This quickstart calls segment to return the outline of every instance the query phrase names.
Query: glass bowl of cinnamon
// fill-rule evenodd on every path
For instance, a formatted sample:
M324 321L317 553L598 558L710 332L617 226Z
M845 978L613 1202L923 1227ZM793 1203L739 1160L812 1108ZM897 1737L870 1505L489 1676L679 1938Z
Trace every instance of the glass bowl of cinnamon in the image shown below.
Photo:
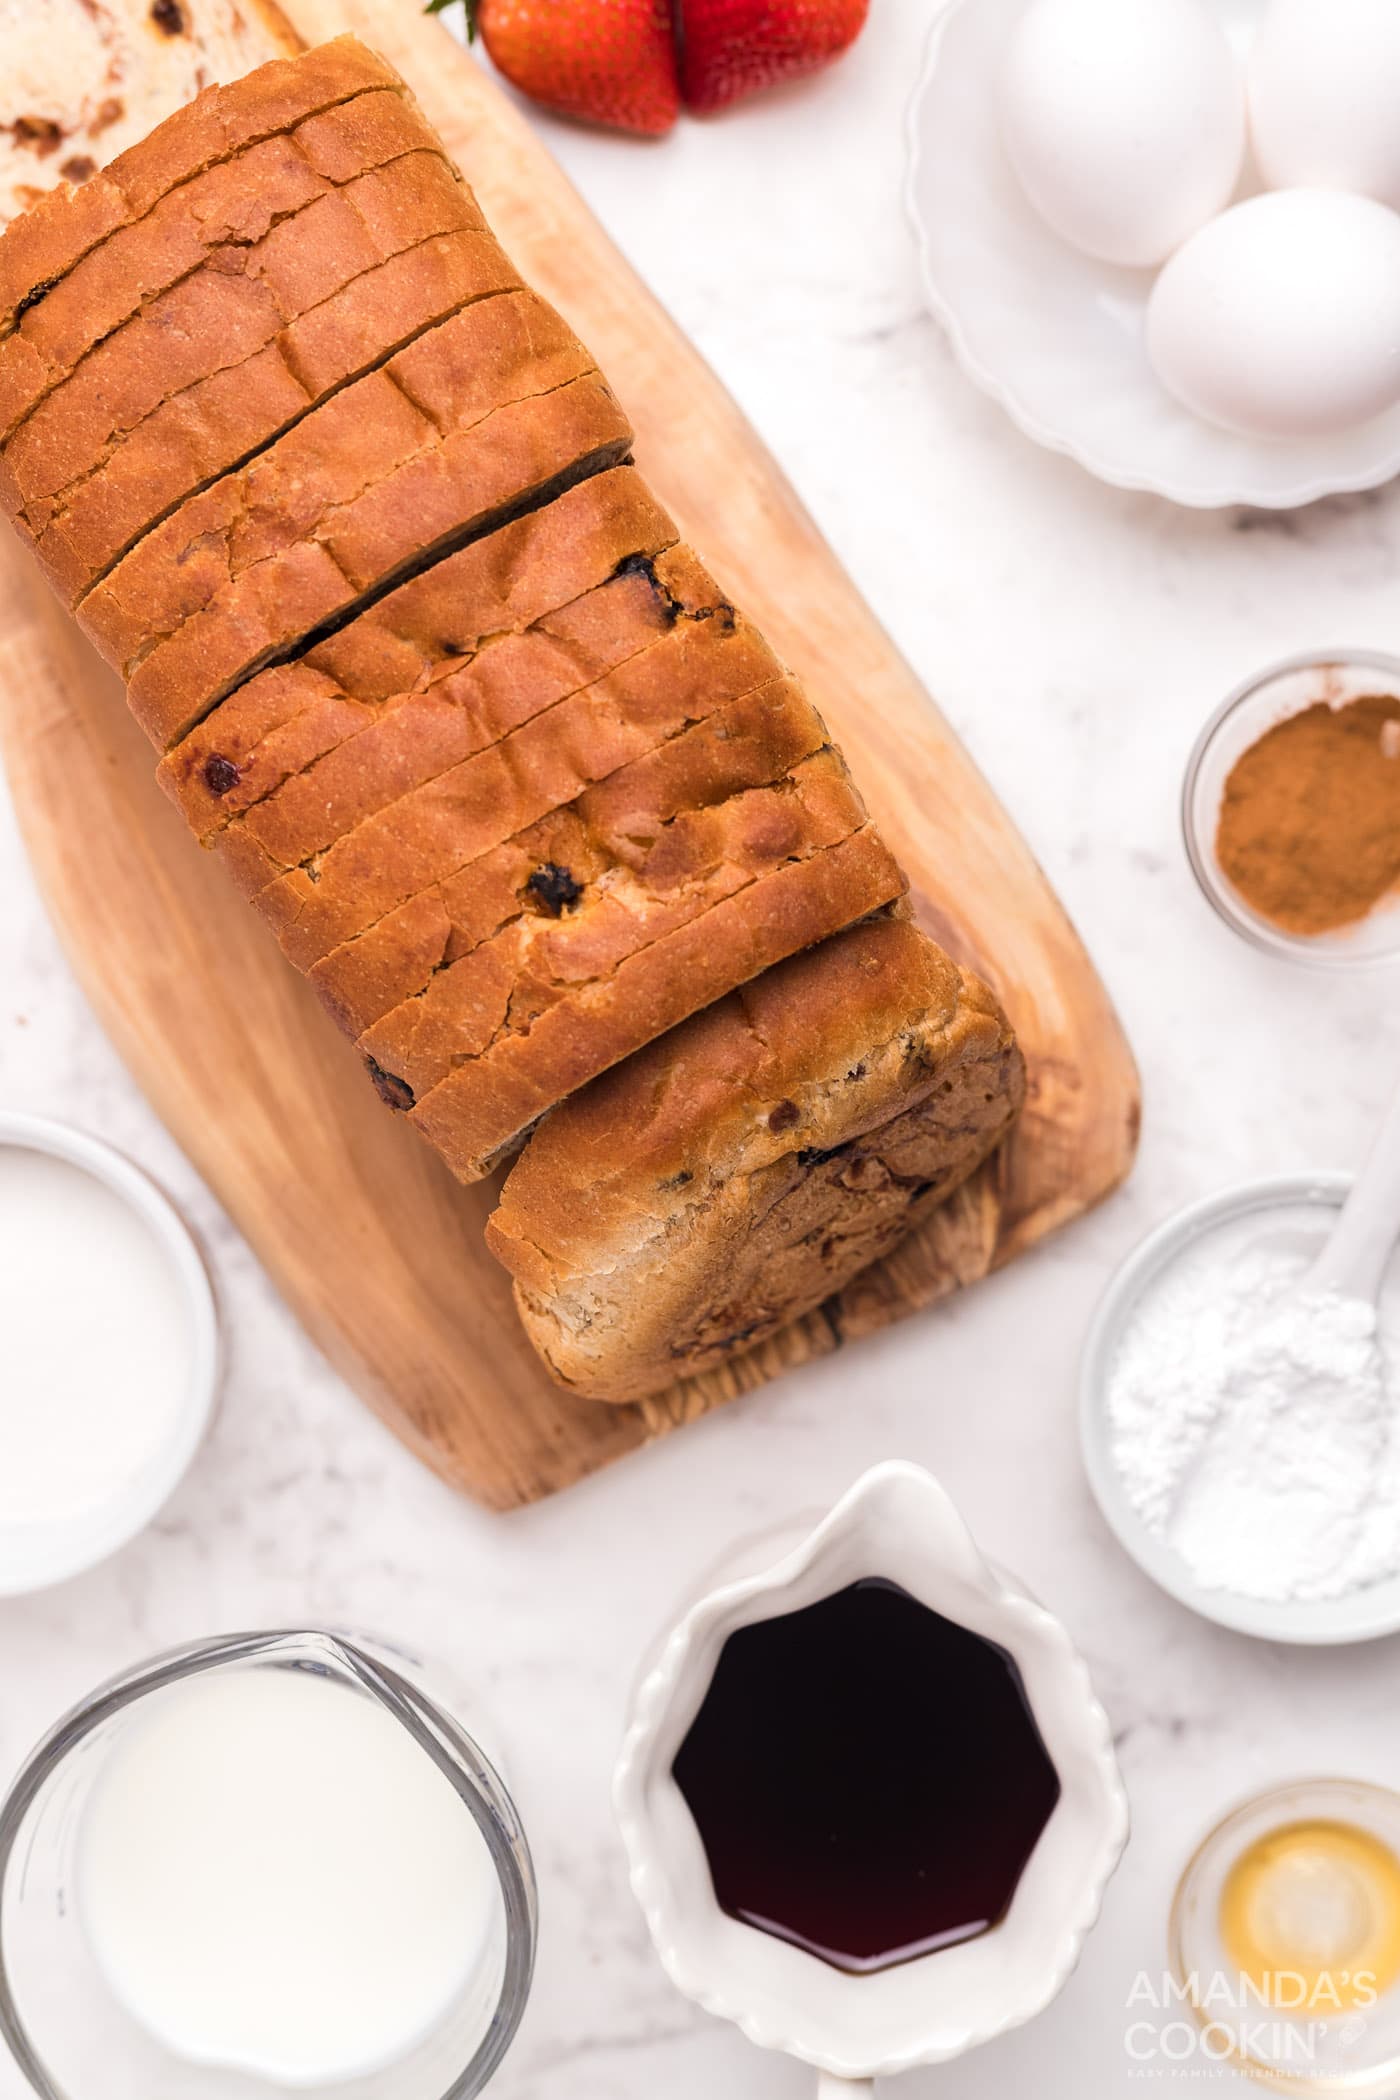
M1400 659L1365 652L1337 651L1321 657L1292 656L1237 689L1208 723L1191 756L1183 791L1183 824L1190 863L1207 901L1234 930L1266 952L1324 967L1348 967L1400 957Z

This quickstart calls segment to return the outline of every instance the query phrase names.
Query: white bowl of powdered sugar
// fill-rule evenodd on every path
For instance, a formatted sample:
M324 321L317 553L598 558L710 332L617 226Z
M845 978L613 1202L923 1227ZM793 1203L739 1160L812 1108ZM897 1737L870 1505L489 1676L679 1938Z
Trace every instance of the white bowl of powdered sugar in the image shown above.
M1400 1262L1393 1259L1376 1309L1351 1299L1310 1297L1301 1287L1352 1184L1344 1174L1265 1178L1207 1198L1175 1216L1140 1244L1115 1277L1091 1327L1083 1363L1081 1423L1086 1467L1100 1509L1126 1551L1162 1588L1201 1615L1248 1635L1292 1643L1337 1644L1400 1632Z

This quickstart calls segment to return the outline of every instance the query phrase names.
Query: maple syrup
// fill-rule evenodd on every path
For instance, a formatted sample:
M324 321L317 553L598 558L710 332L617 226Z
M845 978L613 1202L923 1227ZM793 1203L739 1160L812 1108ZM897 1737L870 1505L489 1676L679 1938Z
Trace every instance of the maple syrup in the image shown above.
M801 1610L740 1628L728 1637L704 1700L672 1767L705 1847L717 1901L730 1916L851 1973L875 1972L985 1934L1005 1917L1027 1863L1060 1795L1060 1783L1034 1722L1017 1665L1003 1649L923 1605L890 1581L870 1577Z

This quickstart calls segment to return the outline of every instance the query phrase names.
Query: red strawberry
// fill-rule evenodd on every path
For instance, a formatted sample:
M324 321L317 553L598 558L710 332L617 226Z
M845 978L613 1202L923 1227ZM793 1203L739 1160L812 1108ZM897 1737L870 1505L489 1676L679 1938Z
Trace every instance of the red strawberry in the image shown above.
M679 112L679 89L671 0L467 0L468 14L498 69L518 88L533 99L573 118L634 132L659 136L671 128Z
M855 41L867 19L870 0L679 0L682 93L687 104L698 111L711 111L758 90L814 72L839 56Z

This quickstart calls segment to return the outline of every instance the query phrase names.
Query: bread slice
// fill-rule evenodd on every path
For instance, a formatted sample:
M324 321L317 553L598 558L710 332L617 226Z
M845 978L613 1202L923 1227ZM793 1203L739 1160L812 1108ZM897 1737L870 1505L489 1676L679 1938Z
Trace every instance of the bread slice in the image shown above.
M360 599L391 591L421 566L496 530L513 517L546 504L579 481L616 464L630 452L633 434L609 388L591 376L539 397L499 408L476 429L453 434L424 450L400 471L328 514L319 531L251 569L170 635L142 648L126 667L128 703L153 740L166 749L257 670L296 654L320 627L353 619ZM83 624L103 643L90 598L84 607Z
M272 0L147 0L46 0L64 15L36 39L32 10L9 8L0 45L0 92L15 102L5 157L0 163L0 220L23 208L0 238L0 335L100 242L143 216L170 190L249 146L367 91L403 88L392 67L356 39L346 36L305 52Z
M780 667L688 548L670 548L656 558L632 550L604 581L534 620L525 631L488 636L471 657L450 659L425 684L387 698L351 694L300 659L245 685L162 761L157 776L205 845L239 819L271 858L266 880L322 851L378 810L593 688L605 709L614 691L609 676L642 658L665 678L698 624L726 646L740 636L777 672Z
M1006 1132L1024 1097L1024 1068L1006 1019L988 988L952 962L908 921L879 916L775 967L596 1081L547 1117L506 1179L487 1242L515 1279L516 1302L527 1331L556 1380L591 1399L633 1402L724 1361L816 1307L885 1253L977 1167Z
M290 325L254 356L173 393L133 429L104 448L101 463L62 494L35 545L45 568L64 601L74 605L142 536L178 506L296 424L303 415L472 301L519 288L518 275L491 236L471 232L434 237L352 280L342 291Z
M581 377L597 377L592 359L558 315L534 294L522 291L470 304L318 408L253 460L179 507L130 551L81 603L79 615L106 655L125 672L190 619L234 600L243 578L309 539L333 544L337 525L360 499L386 487L440 440L476 432L499 409L550 393Z
M287 325L325 302L357 277L425 239L465 230L484 235L476 202L439 150L411 153L327 193L247 247L226 246L105 339L26 417L4 445L0 492L9 516L25 531L36 537L51 520L57 497L108 457L108 449L171 395L266 348Z
M261 243L277 226L334 190L411 152L434 151L435 135L415 106L395 91L377 90L251 148L165 196L145 218L119 231L91 252L41 300L27 310L0 346L0 441L8 437L16 426L94 347L154 299L218 254L226 265L231 252Z
M465 1182L482 1178L519 1146L542 1116L599 1074L779 960L812 945L903 895L905 879L873 827L868 823L828 849L794 860L719 903L680 930L631 955L603 980L583 985L539 1011L507 1021L489 1047L464 1059L424 1099L412 1101L396 1074L371 1071L370 1078Z
M697 921L727 899L849 837L865 820L843 763L828 746L715 803L649 815L646 846L580 812L563 860L537 863L512 895L505 884L485 885L474 899L479 911L491 887L499 887L499 925L456 929L462 952L454 952L416 996L361 1033L358 1046L380 1069L423 1097L468 1060Z
M525 751L511 750L516 738L479 754L450 776L406 796L343 837L308 866L278 877L253 898L293 963L305 970L370 930L396 910L451 882L470 895L475 867L484 856L558 809L576 807L588 832L598 825L610 836L610 814L620 798L632 797L633 823L621 851L621 865L644 858L642 844L684 810L708 806L744 789L779 779L826 743L825 727L794 680L779 678L725 706L722 688L707 694L704 682L674 703L672 735L658 746L643 726L630 734L626 720L585 704L579 734L568 744L553 733L553 717ZM570 865L570 917L584 917L579 902L592 899L586 880ZM589 750L588 716L597 719L596 755ZM449 944L461 953L461 927L454 922ZM404 997L421 989L421 979L409 984Z

